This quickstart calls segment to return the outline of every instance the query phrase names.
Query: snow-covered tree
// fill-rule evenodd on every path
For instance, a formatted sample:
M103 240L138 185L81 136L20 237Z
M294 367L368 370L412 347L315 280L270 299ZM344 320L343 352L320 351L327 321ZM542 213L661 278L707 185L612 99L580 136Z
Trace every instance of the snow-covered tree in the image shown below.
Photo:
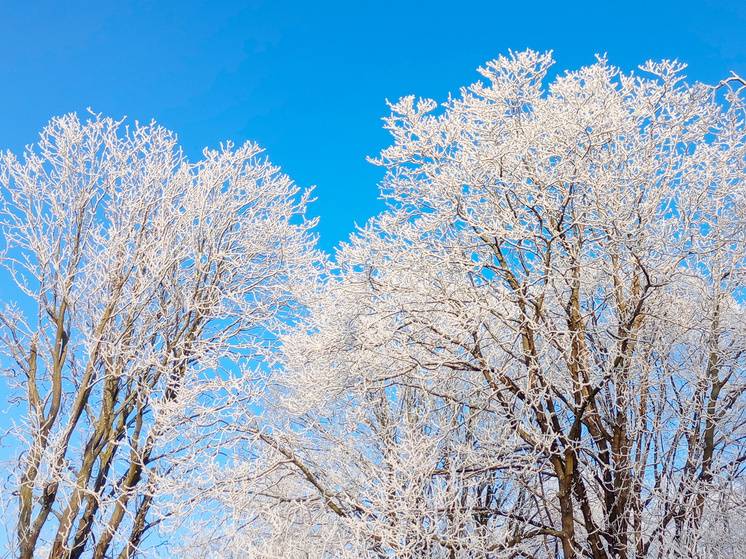
M0 156L2 264L17 289L3 288L0 333L12 405L4 443L16 453L6 485L6 526L16 521L15 555L22 558L131 557L139 551L148 530L198 497L164 492L171 479L214 475L202 464L219 464L219 454L246 437L233 429L259 410L252 406L280 334L296 314L296 289L312 275L316 256L304 211L308 198L252 144L204 151L202 161L190 163L179 149L174 135L155 124L130 126L95 114L86 123L70 115L53 119L20 158L9 152Z
M529 51L499 58L480 69L487 81L470 86L442 105L409 96L394 104L385 124L394 141L374 162L387 169L382 191L390 206L342 246L322 283L303 211L307 199L251 145L206 152L202 162L188 163L169 133L155 125L130 127L98 116L83 125L73 116L55 119L21 161L7 153L1 160L3 264L25 298L2 309L0 327L10 389L21 406L7 416L18 468L5 485L14 494L19 556L129 557L143 550L143 536L158 523L170 527L170 552L184 557L445 558L729 559L746 554L746 374L746 152L742 79L734 75L717 85L687 84L679 62L646 63L639 74L624 74L601 57L594 65L551 78L552 56Z
M256 467L223 500L233 519L227 551L239 557L587 558L731 558L746 555L745 419L746 313L746 153L742 80L734 76L715 86L686 83L679 62L646 63L639 73L625 74L602 58L590 66L548 78L552 56L529 51L499 58L480 69L484 78L439 107L433 100L407 97L394 104L385 124L394 141L375 162L388 170L382 190L391 205L337 252L337 270L319 293L302 328L285 338L286 368L276 389L273 430L246 426L266 443L265 467Z

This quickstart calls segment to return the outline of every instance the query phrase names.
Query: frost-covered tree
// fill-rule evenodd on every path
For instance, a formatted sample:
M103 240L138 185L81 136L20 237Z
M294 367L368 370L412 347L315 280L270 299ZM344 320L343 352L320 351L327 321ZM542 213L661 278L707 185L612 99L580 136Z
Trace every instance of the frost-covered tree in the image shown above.
M240 438L233 430L255 411L252 400L270 363L279 332L290 323L296 305L295 282L311 276L315 255L304 210L308 199L251 144L205 151L202 161L187 161L170 132L154 124L129 126L97 115L84 123L70 115L53 119L20 158L9 152L0 156L2 264L17 289L3 288L0 332L10 396L17 403L6 416L11 422L3 441L16 454L6 485L5 526L16 524L14 555L24 558L130 557L138 553L149 530L169 515L185 511L183 499L197 499L193 494L162 493L172 478L194 475Z
M276 390L275 428L257 432L268 448L263 468L257 461L223 501L233 518L225 553L250 557L555 558L731 558L746 555L745 419L746 313L746 154L742 82L736 75L716 86L686 83L679 62L646 63L639 73L625 74L602 58L592 65L548 79L552 56L529 51L497 59L480 70L487 82L474 84L442 105L409 96L394 104L385 124L394 141L375 162L388 170L382 189L391 206L337 251L337 269L316 300L303 327L286 339L286 369Z

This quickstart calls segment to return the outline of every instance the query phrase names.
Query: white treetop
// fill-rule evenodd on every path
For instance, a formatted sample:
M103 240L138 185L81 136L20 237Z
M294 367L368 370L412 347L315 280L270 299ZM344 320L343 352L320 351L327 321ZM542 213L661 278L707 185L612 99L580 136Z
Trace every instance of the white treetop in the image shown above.
M230 445L233 426L248 414L279 333L294 312L296 283L307 275L316 257L308 230L314 223L302 219L307 197L263 157L254 144L205 151L201 162L188 163L170 132L154 124L129 126L98 115L83 123L72 115L53 119L20 159L7 152L0 159L2 263L24 299L7 304L0 315L0 331L13 396L19 400L9 434L18 458L6 485L14 504L6 508L6 518L16 517L16 556L24 558L130 557L141 549L144 535L167 516L159 508L161 487L172 475L185 476ZM184 504L178 494L166 499Z
M684 82L683 65L674 62L646 63L639 74L624 74L601 57L596 64L547 80L552 56L529 51L499 58L480 69L487 82L472 85L440 107L434 101L407 97L396 103L385 123L394 140L375 162L388 170L382 192L391 205L337 252L337 269L312 305L307 324L285 339L286 367L275 401L276 428L262 437L268 448L263 474L237 485L225 503L243 529L225 532L237 557L563 558L730 558L746 555L745 418L746 177L742 83L736 76L715 87Z
M169 556L257 558L550 559L730 559L746 555L746 151L742 78L734 75L717 85L688 84L679 62L647 62L638 73L624 73L601 58L591 66L551 77L552 55L527 51L494 60L480 70L485 79L443 103L407 97L394 104L385 122L394 142L373 162L387 170L381 191L390 206L339 248L331 265L315 252L303 213L307 198L250 146L211 152L197 165L186 162L169 133L155 126L128 128L100 116L83 125L73 117L55 118L22 162L7 154L2 161L4 264L33 305L8 306L0 315L10 377L26 415L9 430L18 448L18 474L6 484L15 494L18 549L22 557L129 557L150 552L142 539L157 524Z

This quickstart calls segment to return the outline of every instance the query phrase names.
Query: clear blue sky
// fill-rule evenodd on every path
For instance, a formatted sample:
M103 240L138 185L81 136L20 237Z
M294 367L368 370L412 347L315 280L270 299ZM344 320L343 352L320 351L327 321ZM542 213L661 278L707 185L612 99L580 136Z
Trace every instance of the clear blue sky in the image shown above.
M98 2L0 0L0 148L17 150L31 141L51 116L91 108L114 116L157 121L177 132L190 157L198 157L202 145L214 146L222 140L255 140L266 148L270 157L302 186L316 185L317 200L310 213L321 216L321 247L329 249L382 207L377 195L381 171L365 162L365 155L374 155L389 142L379 120L386 112L385 100L412 93L439 99L478 78L475 68L509 49L554 49L559 71L593 62L594 53L607 52L611 62L630 70L649 58L678 58L689 63L691 79L717 82L732 69L746 76L746 1L541 2L453 1L289 2L274 0L247 2L194 1L152 2ZM7 287L7 277L0 277L0 293Z
M222 2L39 2L1 0L0 6L0 148L18 149L31 141L50 116L89 107L111 115L157 121L177 132L190 156L197 156L202 145L214 146L223 139L255 140L302 186L316 185L318 199L310 212L323 218L319 230L323 247L329 249L381 207L376 187L382 172L365 162L365 155L375 155L389 141L379 119L386 113L385 100L411 93L441 99L477 78L476 67L510 48L554 49L560 71L592 62L594 53L607 52L611 62L630 70L649 58L677 58L689 62L691 79L717 82L732 69L746 75L746 2L536 2L404 2L284 2L280 1Z

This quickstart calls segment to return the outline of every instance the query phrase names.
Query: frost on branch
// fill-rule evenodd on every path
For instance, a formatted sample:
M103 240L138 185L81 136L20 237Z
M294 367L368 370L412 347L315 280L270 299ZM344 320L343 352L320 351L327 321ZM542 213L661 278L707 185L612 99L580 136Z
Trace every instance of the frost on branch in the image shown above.
M21 404L12 409L8 438L18 453L5 482L8 526L16 525L15 555L25 558L130 557L142 549L147 532L171 515L177 520L192 509L196 495L168 493L172 481L213 475L219 454L247 441L233 429L258 410L251 407L270 367L277 337L295 315L297 298L317 258L304 214L307 198L251 144L204 151L202 160L191 164L178 148L174 135L155 124L130 126L98 115L83 123L72 115L53 119L20 158L8 152L0 157L2 265L19 290L4 290L0 334L11 393Z
M623 73L605 60L549 80L550 55L528 51L493 60L480 70L484 79L443 104L407 97L393 104L385 125L394 140L373 162L387 169L382 191L390 207L351 237L322 276L302 214L306 199L251 146L206 153L201 163L187 164L168 132L154 126L128 128L102 117L81 125L73 116L54 120L22 161L2 156L4 265L27 298L2 310L2 340L11 383L25 414L9 431L19 450L17 476L5 484L15 499L19 555L125 557L154 550L143 544L148 528L170 526L169 551L180 557L404 558L729 559L746 555L744 415L746 212L743 81L735 75L714 86L688 83L678 61L648 62L636 73Z
M401 99L385 122L394 142L374 161L388 170L382 192L391 205L337 252L337 269L312 305L306 324L285 339L286 364L274 402L274 430L265 433L267 466L225 501L238 526L244 521L250 529L224 533L236 556L278 557L531 558L731 558L745 555L744 422L746 199L743 101L734 88L686 83L679 62L646 63L640 73L624 74L601 57L596 64L546 80L551 56L528 51L491 61L481 70L486 82L474 84L440 107L430 100Z

